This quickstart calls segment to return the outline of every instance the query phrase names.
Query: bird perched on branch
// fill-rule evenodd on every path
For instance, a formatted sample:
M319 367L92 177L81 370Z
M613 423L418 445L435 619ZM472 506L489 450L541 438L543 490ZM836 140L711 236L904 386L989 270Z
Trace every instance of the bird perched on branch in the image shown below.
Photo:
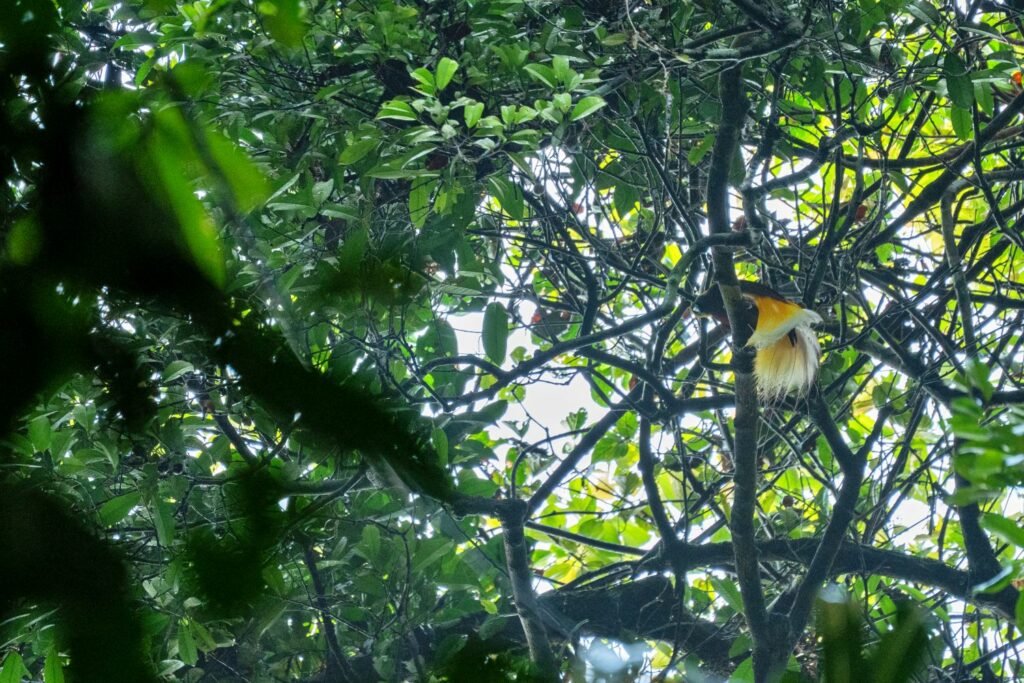
M813 384L819 364L820 350L817 337L810 326L823 322L818 314L790 300L767 286L752 281L740 281L740 289L743 297L749 304L740 311L741 319L751 333L745 345L756 348L755 371L759 394L763 400L777 399L790 392L804 394ZM728 327L729 322L721 293L716 285L698 297L692 308L694 315L710 317Z

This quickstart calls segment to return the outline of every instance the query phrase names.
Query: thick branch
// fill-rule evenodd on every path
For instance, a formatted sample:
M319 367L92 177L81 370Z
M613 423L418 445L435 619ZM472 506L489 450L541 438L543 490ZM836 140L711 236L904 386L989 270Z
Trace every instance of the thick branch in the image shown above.
M733 335L733 367L736 380L736 410L734 422L734 499L730 523L736 569L746 618L752 637L755 680L759 683L768 679L772 662L768 620L759 567L753 524L757 494L757 453L759 413L753 369L754 350L744 346L751 330L741 323L744 301L740 294L731 252L715 247L714 252L715 279L722 294ZM722 107L722 120L714 146L707 187L708 221L712 235L724 234L730 230L728 218L729 177L748 104L741 89L742 71L739 66L724 70L718 82Z
M878 575L940 589L957 598L994 609L1002 616L1013 618L1016 597L1002 594L987 595L972 593L973 582L969 572L959 570L940 561L922 556L875 548L843 540L826 576L834 577L850 574ZM791 562L809 566L821 545L820 538L778 539L757 543L758 551L765 561ZM726 567L733 561L732 543L699 544L687 544L678 552L685 553L685 566L690 570L701 567Z
M502 520L504 530L503 537L507 566L515 603L527 642L531 658L543 680L557 680L559 666L554 655L532 585L532 576L523 525L523 519L525 515L525 504L519 504L518 515L506 515Z
M813 419L823 433L829 432L830 436L826 436L844 470L844 479L829 521L817 550L797 590L789 616L789 639L787 643L787 653L802 635L819 589L828 575L849 526L853 520L870 448L878 438L888 418L888 412L878 415L871 437L856 454L852 453L841 438L837 439L837 431L827 406L819 394L810 398L810 411Z

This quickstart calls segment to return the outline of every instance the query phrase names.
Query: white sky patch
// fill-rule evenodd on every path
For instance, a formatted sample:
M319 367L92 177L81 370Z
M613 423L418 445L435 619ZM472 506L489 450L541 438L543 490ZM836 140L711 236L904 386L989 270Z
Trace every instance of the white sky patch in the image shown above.
M554 380L541 381L529 384L521 403L510 402L505 418L530 422L530 427L523 439L527 441L538 441L552 434L565 431L565 425L561 423L569 414L582 408L587 409L588 424L604 415L608 408L600 406L592 399L590 387L580 373L575 373L568 381ZM483 313L472 313L448 319L455 331L459 352L474 354L484 358L482 337ZM529 350L536 348L529 329L519 328L510 331L508 342L509 351L520 345ZM531 302L524 302L518 306L522 319L530 320L536 307ZM515 363L507 357L502 369L511 370Z

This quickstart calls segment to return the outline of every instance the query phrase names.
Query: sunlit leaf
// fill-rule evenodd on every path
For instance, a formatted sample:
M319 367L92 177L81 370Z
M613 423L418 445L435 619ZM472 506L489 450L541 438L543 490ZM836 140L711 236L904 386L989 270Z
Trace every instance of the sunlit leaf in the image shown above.
M570 120L576 121L592 114L607 104L603 98L596 96L590 96L582 99L575 106L570 116Z
M451 81L459 66L457 62L447 57L442 57L439 61L436 70L436 86L439 91L444 90Z

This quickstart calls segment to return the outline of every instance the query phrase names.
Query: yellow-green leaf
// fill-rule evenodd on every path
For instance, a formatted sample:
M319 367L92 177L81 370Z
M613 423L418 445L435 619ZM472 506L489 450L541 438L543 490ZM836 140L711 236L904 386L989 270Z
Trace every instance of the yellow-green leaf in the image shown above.
M382 106L376 118L383 119L387 118L401 120L415 121L417 117L416 113L408 103L400 100L391 100Z
M174 147L171 139L161 139L152 145L152 161L162 182L162 186L180 226L184 241L196 265L207 277L212 284L222 288L226 278L225 265L216 229L182 173L182 157Z
M441 91L448 85L456 72L459 66L457 62L447 57L443 57L439 62L436 69L435 81L437 90Z
M13 651L8 653L4 660L2 669L0 669L0 683L20 683L24 678L29 676L29 672L25 666L22 657L18 652Z
M43 672L43 679L45 683L64 683L64 672L62 663L58 652L55 647L51 647L47 652Z
M540 64L528 64L523 69L531 76L544 84L550 88L554 89L558 83L553 70L548 66Z
M588 96L579 101L574 108L570 117L570 121L577 121L591 114L606 105L605 101L602 97L596 96Z
M484 105L478 102L474 102L464 106L464 115L467 128L472 128L476 126L480 119L484 109Z
M410 218L414 226L418 228L423 227L429 212L430 194L435 182L431 179L421 179L413 182L409 197L409 204Z

